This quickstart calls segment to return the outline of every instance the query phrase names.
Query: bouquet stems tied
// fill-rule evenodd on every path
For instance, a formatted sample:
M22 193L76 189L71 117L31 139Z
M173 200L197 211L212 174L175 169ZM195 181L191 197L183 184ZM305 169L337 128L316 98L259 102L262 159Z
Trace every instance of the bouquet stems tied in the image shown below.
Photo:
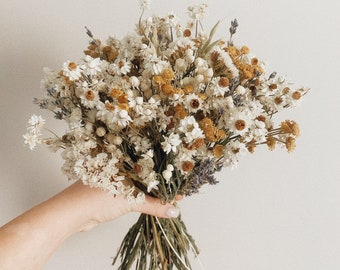
M130 229L123 240L121 245L113 261L113 265L120 261L119 270L131 269L135 265L135 270L171 270L174 266L178 269L191 269L188 253L191 249L196 256L199 252L191 235L188 233L185 225L180 217L171 219L158 218L147 214L141 214L138 220Z

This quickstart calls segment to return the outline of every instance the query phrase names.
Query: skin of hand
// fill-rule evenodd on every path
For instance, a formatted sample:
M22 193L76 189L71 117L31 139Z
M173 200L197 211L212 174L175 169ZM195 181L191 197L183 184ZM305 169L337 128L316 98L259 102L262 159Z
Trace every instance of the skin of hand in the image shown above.
M0 270L24 270L41 269L58 247L69 237L75 233L83 231L87 231L97 225L117 218L130 212L138 212L148 214L162 218L173 218L179 216L179 210L171 203L164 204L158 199L147 196L145 202L140 204L129 204L125 198L120 196L114 196L106 191L84 185L81 181L77 181L66 189L44 202L34 207L6 224L0 228ZM179 195L176 200L183 199Z

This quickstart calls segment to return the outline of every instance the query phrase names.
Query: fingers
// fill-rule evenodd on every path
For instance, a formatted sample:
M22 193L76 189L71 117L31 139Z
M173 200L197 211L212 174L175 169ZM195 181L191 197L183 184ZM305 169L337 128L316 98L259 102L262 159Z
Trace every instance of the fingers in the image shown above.
M178 194L175 196L175 200L178 201L182 200L183 199L183 195Z
M177 218L180 213L179 209L174 206L172 203L162 204L160 199L155 198L148 196L146 196L145 202L141 204L135 205L133 207L133 211L139 212L159 217L164 218Z

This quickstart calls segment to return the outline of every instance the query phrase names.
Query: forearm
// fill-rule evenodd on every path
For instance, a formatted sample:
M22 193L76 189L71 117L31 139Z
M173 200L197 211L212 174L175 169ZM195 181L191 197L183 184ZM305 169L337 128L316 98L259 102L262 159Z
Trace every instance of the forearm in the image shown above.
M144 203L136 205L129 204L126 199L120 196L113 196L109 192L83 185L81 181L78 181L66 189L50 199L33 208L0 228L0 270L10 270L41 269L56 249L61 245L63 241L76 232L89 230L96 225L116 218L129 212L134 211L165 218L178 217L179 211L170 203L164 204L158 199L147 196ZM177 200L181 200L180 196Z
M46 262L53 253L61 244L64 240L74 233L82 230L85 224L90 220L86 210L86 206L82 205L82 200L76 200L72 199L71 192L67 189L54 197L33 208L5 225L0 230L0 269L4 270L11 269L41 269Z

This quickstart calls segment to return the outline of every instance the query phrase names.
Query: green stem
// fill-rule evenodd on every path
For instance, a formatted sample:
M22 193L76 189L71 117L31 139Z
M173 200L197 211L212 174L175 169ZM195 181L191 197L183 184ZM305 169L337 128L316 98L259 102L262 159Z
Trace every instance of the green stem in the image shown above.
M159 253L161 262L162 264L162 270L166 270L167 269L167 265L163 251L160 241L156 226L154 219L154 217L151 217L151 219L153 230L153 234L157 249Z

